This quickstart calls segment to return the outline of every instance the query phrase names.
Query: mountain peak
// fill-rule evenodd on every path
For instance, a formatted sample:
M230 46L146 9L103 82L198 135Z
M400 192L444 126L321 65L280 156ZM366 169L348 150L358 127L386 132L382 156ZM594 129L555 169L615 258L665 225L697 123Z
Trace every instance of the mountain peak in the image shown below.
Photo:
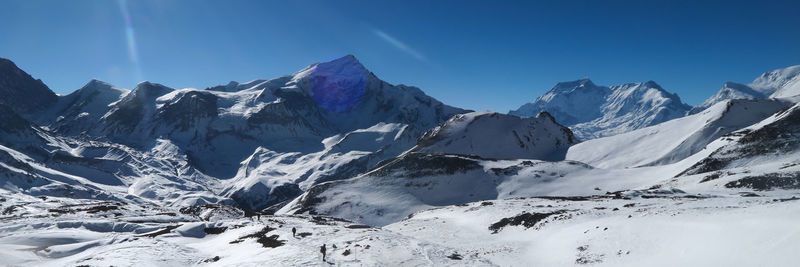
M625 89L632 89L630 88L637 89L656 89L661 91L665 91L661 86L654 81L650 80L643 82L634 82L626 83L619 85L611 86L611 88L616 90Z
M658 84L654 81L653 80L649 80L647 81L643 83L641 83L645 86L652 88L662 89L663 91L663 88Z
M350 58L352 60L358 61L358 60L355 56L351 54L348 54L343 57L341 58Z
M547 111L543 111L536 115L537 118L546 118L553 122L553 123L557 123L555 118L548 112Z
M174 90L173 88L157 83L153 83L149 81L145 81L138 83L134 90L165 90L170 91Z
M321 68L327 71L335 71L350 70L350 71L359 69L365 71L366 69L358 60L354 55L348 55L326 62L316 64L315 71Z
M154 99L158 97L166 94L175 90L175 89L157 83L153 83L148 81L142 81L124 98L129 99L135 98L150 99ZM123 98L123 103L125 100Z
M306 79L308 83L307 91L317 104L329 111L340 112L351 111L362 99L367 90L367 86L369 73L363 65L352 55L348 55L343 57L330 61L313 65L310 69L302 71L296 78Z
M16 65L9 59L0 57L0 68L5 68L9 66L13 66L16 67Z
M588 78L582 78L584 79L574 80L575 81L561 82L557 83L550 91L555 92L559 92L567 90L572 90L580 88L585 88L598 87Z
M90 89L95 90L99 90L110 89L114 87L114 86L109 83L96 79L92 79L84 85L80 90Z
M763 93L755 90L747 85L729 81L724 83L722 87L718 92L707 99L702 103L692 108L686 115L696 114L720 102L731 99L760 99L766 97Z
M747 85L728 81L730 82L725 82L722 89L721 90L729 89L738 91L752 96L757 98L761 98L766 97L760 92L756 91L749 86Z

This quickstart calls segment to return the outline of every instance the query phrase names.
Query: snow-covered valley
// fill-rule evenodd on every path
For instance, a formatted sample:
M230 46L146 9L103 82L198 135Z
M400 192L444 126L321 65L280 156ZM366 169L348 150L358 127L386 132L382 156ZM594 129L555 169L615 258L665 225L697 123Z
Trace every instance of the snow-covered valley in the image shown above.
M653 81L601 87L587 79L559 83L544 95L508 114L470 111L444 104L415 87L385 83L350 55L332 61L314 64L289 76L197 89L179 89L144 81L131 91L94 79L72 94L58 95L7 60L0 58L0 265L5 266L488 266L710 266L796 266L794 255L800 247L800 232L794 223L800 218L800 110L798 84L800 66L767 72L749 84L728 83L701 105L692 108ZM325 261L319 248L325 244Z

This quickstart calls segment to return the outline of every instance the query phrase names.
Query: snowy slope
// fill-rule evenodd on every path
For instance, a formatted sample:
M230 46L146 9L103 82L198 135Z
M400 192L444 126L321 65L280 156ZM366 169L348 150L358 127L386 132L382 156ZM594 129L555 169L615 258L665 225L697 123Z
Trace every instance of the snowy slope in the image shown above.
M152 151L139 151L123 145L53 136L18 116L14 117L11 110L0 116L0 162L0 187L13 192L37 196L55 196L94 199L126 199L133 202L157 202L165 206L176 206L220 202L225 200L218 196L219 188L218 182L192 168L188 163L187 158L175 147L162 140Z
M441 125L428 131L422 136L419 142L411 151L416 152L436 152L450 154L456 154L473 155L485 158L504 158L554 160L563 160L567 148L576 142L570 130L556 123L552 116L546 113L541 113L534 117L522 118L515 116L489 112L474 112L455 116Z
M316 185L281 209L277 214L324 214L347 219L366 224L380 226L395 222L416 211L439 206L455 205L473 201L533 195L530 189L535 189L537 185L560 179L567 173L583 173L592 169L588 165L575 162L548 162L536 160L488 160L475 157L442 154L420 153L408 153L367 173L351 179L330 182Z
M19 192L34 196L67 196L75 198L93 198L108 199L114 197L90 179L60 171L47 166L44 161L57 160L57 156L49 152L58 149L58 144L49 143L54 138L29 122L4 105L0 103L0 188L14 192Z
M797 244L794 234L798 205L797 194L775 194L752 197L733 195L696 195L673 190L629 191L585 197L552 197L520 198L474 202L417 212L400 221L381 228L368 227L344 220L325 216L267 216L243 218L241 210L221 205L194 206L180 211L155 206L120 202L51 197L44 199L0 190L0 209L0 264L14 266L108 266L188 266L192 265L225 266L301 265L384 266L412 265L417 266L641 266L707 265L748 266L765 264L771 266L794 266ZM327 260L323 262L318 249L324 243L327 249ZM292 235L291 228L297 229L297 235Z
M321 184L312 188L279 211L279 213L321 213L375 225L382 225L394 221L415 211L433 206L452 205L477 200L501 198L527 194L526 189L538 183L544 183L568 172L577 172L592 168L576 162L544 162L539 160L562 160L567 148L575 142L570 130L556 123L548 113L542 113L535 117L526 118L490 112L474 112L455 116L441 125L425 133L412 149L369 172L352 179ZM498 158L518 158L515 160L495 160Z
M378 228L367 227L340 219L321 216L261 216L260 220L243 218L241 210L221 205L195 206L178 211L149 205L142 205L113 201L87 201L63 198L40 199L18 194L9 194L0 189L0 193L4 196L0 205L5 211L0 217L0 265L9 266L192 266L309 266L322 265L371 266L431 265L442 266L487 265L488 261L477 255L464 255L456 260L453 249ZM323 262L319 249L323 243L327 248L327 260ZM291 228L297 229L297 235L292 235Z
M728 100L719 103L699 113L626 133L613 136L586 141L571 147L568 152L566 158L570 160L580 161L600 168L625 168L650 165L659 165L677 162L703 149L707 144L728 133L747 127L768 117L790 104L784 101L764 99L766 100Z
M439 245L451 247L463 255L478 254L498 266L761 266L796 266L795 251L798 245L795 222L800 205L792 195L781 197L751 197L726 196L700 197L684 194L660 194L646 193L639 195L625 195L621 197L561 198L535 198L477 202L456 206L450 206L416 213L406 219L383 228Z
M559 83L534 101L509 112L513 115L524 116L533 116L545 110L555 117L558 122L571 128L576 136L583 140L613 135L622 133L653 125L676 118L682 117L691 107L681 102L679 97L666 91L653 81L638 83L632 83L608 87L596 85L586 78L578 81Z
M281 153L260 147L243 162L236 176L229 182L222 194L233 199L243 207L254 209L259 209L290 200L317 183L349 178L367 170L379 162L400 154L414 144L419 133L410 130L408 125L400 124L381 124L369 128L357 130L340 135L333 136L324 140L325 149L318 152L303 154L298 152L290 153Z
M773 168L771 173L755 175L750 179L755 182L749 186L758 186L762 189L781 188L787 189L800 188L800 181L797 180L795 172L798 156L800 152L800 140L797 136L800 131L800 104L795 104L789 108L782 110L767 118L753 125L738 131L731 133L720 140L721 146L713 151L709 156L686 170L683 174L699 174L715 172L737 168L755 169L762 165L783 165L778 168Z

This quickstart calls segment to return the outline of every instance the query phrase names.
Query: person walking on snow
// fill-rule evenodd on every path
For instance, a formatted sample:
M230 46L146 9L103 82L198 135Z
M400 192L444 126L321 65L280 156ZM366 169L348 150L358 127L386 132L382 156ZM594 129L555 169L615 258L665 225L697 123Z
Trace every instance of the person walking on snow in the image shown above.
M320 252L321 252L323 257L322 258L323 262L326 261L326 246L324 243L320 248Z
M295 237L296 233L296 231L297 231L295 227L292 228L293 237Z

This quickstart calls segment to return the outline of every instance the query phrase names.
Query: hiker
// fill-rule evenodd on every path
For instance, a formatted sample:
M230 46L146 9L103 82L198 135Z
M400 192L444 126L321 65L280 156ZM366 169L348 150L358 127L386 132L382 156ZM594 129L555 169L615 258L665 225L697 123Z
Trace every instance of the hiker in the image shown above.
M246 210L245 209L244 215L248 220L252 221L253 219L254 212Z
M295 227L292 228L293 237L295 237L296 233L296 231L297 231Z
M259 211L257 214L257 220L260 221L260 217L261 213Z
M327 245L323 244L320 249L320 253L321 252L323 257L322 260L325 261L326 261L326 246Z

